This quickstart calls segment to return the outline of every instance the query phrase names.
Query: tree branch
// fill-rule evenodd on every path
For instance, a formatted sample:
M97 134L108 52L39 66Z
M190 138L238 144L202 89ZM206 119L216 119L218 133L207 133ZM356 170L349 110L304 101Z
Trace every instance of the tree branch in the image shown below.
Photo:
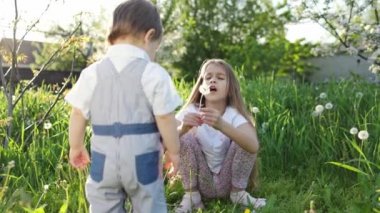
M348 33L350 29L350 24L353 12L354 5L354 1L351 0L350 5L350 11L348 20L346 29L345 30L345 36L344 41L347 42L348 37Z
M10 76L8 84L9 86L7 94L7 100L8 104L7 105L7 117L10 118L13 116L13 110L14 108L12 102L12 96L14 95L15 91L15 81L14 76L16 71L17 65L17 54L16 50L17 44L16 38L17 26L19 19L18 15L18 11L17 0L14 0L15 15L14 19L13 28L13 41L12 56L12 60ZM4 141L3 144L4 147L8 147L8 138L10 138L12 134L13 124L12 120L8 123L7 128L7 133ZM5 87L8 85L4 85Z
M61 96L67 87L72 78L72 77L74 70L75 61L76 55L74 50L72 65L71 63L71 70L69 75L67 79L64 84L59 91L54 101L49 107L49 108L46 112L42 117L42 118L37 121L36 123L32 124L25 128L25 132L26 131L30 128L35 125L38 127L43 123L44 123L47 118L54 107L58 102L60 100ZM33 135L33 132L31 132L25 140L26 148L28 147L29 141Z
M314 19L315 22L319 24L331 34L336 38L337 38L340 43L346 48L349 48L350 46L339 34L336 29L333 25L326 17L324 14L317 14L317 16L319 16L315 18ZM369 58L358 51L356 54L357 56L366 61L368 61ZM319 17L319 18L322 18L327 25L327 27L319 23L317 18ZM375 64L380 66L380 62L374 61L374 65ZM315 5L316 6L317 6L315 1L313 1Z
M376 6L376 3L378 3L372 0L371 3L372 3L372 7L374 8L375 17L377 25L380 25L380 19L378 10Z
M42 17L47 11L49 8L51 4L52 0L50 0L46 8L45 9L40 15L35 22L28 26L24 34L19 40L19 42L17 46L16 55L17 55L25 38L30 31L39 23ZM5 74L5 77L9 74L12 69L10 67Z
M34 76L27 84L20 93L20 94L15 100L13 105L15 106L24 94L30 87L45 68L46 66L50 64L61 51L65 48L66 48L65 45L63 45L58 49L56 50L42 66L40 69ZM79 28L80 26L79 24L72 32L70 35L70 37L64 42L67 42L75 33Z
M2 84L3 90L5 97L8 97L7 86L5 85L7 85L5 77L3 71L2 61L2 57L0 54L0 77Z

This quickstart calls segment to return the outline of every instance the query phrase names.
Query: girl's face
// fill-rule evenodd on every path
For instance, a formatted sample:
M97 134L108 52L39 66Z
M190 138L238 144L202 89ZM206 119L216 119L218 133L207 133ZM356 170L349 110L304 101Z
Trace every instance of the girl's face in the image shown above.
M207 101L226 101L228 89L227 81L227 77L225 69L221 65L214 63L210 63L206 68L203 75L203 84L207 86L209 88L210 92L209 94L205 95Z

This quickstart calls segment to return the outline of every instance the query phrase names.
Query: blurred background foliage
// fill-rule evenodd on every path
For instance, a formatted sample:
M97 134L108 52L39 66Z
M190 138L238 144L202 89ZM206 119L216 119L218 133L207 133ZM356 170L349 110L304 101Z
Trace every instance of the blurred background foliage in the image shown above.
M245 68L243 74L247 79L262 74L266 75L274 73L280 76L290 76L295 79L302 79L312 71L312 66L303 60L312 56L312 48L316 46L302 41L291 42L287 40L284 25L293 18L285 3L274 7L271 1L267 0L260 1L252 0L243 1L239 0L194 0L190 1L180 0L167 0L160 2L156 2L159 6L165 31L163 41L158 54L158 62L164 66L175 77L180 77L187 81L193 80L197 73L203 60L210 58L223 58L234 66ZM54 26L46 35L59 41L75 30L75 35L82 38L75 48L72 47L61 53L59 60L55 60L50 66L50 70L70 69L74 49L76 49L75 56L77 60L76 69L81 70L104 53L107 32L104 14L100 14L99 17L90 17L85 14L81 14L75 17L75 23L64 29L59 26ZM35 54L37 67L41 65L60 44L46 44L39 52Z

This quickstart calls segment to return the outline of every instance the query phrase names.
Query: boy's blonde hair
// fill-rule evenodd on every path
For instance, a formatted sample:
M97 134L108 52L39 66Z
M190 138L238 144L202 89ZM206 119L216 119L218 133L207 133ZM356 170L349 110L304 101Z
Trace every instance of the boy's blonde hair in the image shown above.
M199 87L202 85L206 68L211 64L215 64L222 67L226 71L227 89L227 106L230 106L234 108L242 115L243 115L252 126L255 127L255 122L252 116L248 112L246 108L241 94L240 89L239 83L235 75L232 67L225 61L221 59L208 59L203 62L199 71L199 75L195 84L186 102L182 108L186 108L190 104L195 104L195 105L199 104L201 98L201 94L199 91ZM259 159L257 154L255 164L252 170L248 183L247 190L252 191L259 186L258 179ZM205 100L203 97L201 105L204 106L205 104Z
M163 33L163 29L159 13L155 5L153 5L150 1L142 0L129 0L122 3L114 10L113 15L113 19L112 26L110 32L108 36L108 43L113 44L115 40L123 36L131 35L137 38L142 34L147 32L148 30L153 29L156 31L152 39L157 40L161 38Z

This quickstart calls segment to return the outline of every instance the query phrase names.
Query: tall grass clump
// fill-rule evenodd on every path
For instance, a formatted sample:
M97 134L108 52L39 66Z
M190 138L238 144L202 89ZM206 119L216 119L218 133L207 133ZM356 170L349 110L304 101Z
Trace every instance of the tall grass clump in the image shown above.
M276 177L296 177L300 185L304 185L305 190L310 184L317 182L330 185L341 184L340 187L352 186L360 195L355 202L343 207L346 209L356 209L352 205L359 206L360 212L366 212L372 209L380 209L379 199L380 177L380 116L379 91L380 85L366 82L359 79L351 79L344 81L315 84L300 84L293 81L274 81L270 78L259 77L253 80L240 79L246 101L252 108L257 127L261 141L261 148L260 155L262 159L262 173L274 175ZM329 205L337 205L337 201ZM351 131L357 129L356 133Z
M47 87L42 87L38 89L28 91L24 96L21 104L17 105L14 111L13 121L15 130L11 140L7 148L0 147L0 186L3 194L0 200L0 212L7 212L9 209L15 212L34 211L57 212L62 206L62 210L86 212L87 206L84 198L83 185L85 181L85 175L72 170L68 164L67 156L68 142L68 136L67 132L68 124L69 109L63 100L59 101L42 125L37 125L38 122L49 108L54 100L55 96ZM0 130L0 141L5 137L5 122L2 122L2 127ZM0 95L0 108L5 109L5 100L2 92ZM5 121L6 119L5 110L0 112L0 120Z

